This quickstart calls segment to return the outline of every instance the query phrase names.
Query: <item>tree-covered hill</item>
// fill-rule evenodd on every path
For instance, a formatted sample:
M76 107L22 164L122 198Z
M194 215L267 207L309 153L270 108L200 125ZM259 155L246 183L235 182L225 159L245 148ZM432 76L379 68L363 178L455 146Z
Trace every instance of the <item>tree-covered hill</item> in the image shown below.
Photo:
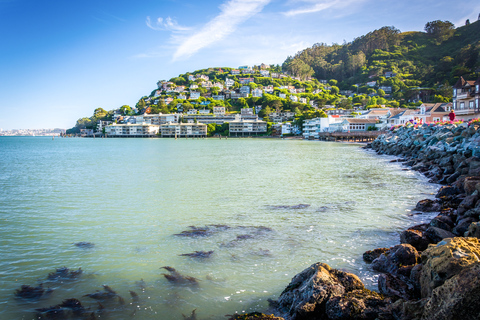
M319 79L335 79L339 81L339 88L347 90L356 84L362 85L369 81L377 81L377 86L393 86L394 97L400 100L409 88L426 87L439 89L443 84L453 85L459 77L472 78L476 76L476 72L480 67L480 20L473 23L466 22L466 25L455 29L451 22L438 20L427 23L425 27L425 32L402 32L394 27L384 27L357 38L349 43L328 45L323 43L316 44L311 47L299 52L295 56L287 58L283 65L284 70L296 76L313 76ZM395 73L395 77L386 76L387 72Z

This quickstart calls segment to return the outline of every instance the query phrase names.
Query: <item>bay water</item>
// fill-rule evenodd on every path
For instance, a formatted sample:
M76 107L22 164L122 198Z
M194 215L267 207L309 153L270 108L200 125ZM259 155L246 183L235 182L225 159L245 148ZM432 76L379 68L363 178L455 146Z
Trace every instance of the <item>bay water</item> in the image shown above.
M0 137L0 319L36 319L35 309L55 305L68 298L76 298L93 311L100 309L97 301L85 295L104 290L102 285L108 285L122 297L102 302L101 319L185 319L195 308L197 319L225 319L225 314L267 310L267 299L276 299L294 275L316 262L324 262L333 267L357 274L370 289L375 289L376 275L362 259L362 253L371 249L399 244L399 232L407 227L428 220L428 216L412 214L411 210L419 200L432 197L437 188L416 172L402 170L401 163L390 163L391 158L361 149L359 145L311 141L267 139L95 139L35 137ZM16 298L14 292L23 285L39 286L54 289L51 294L33 302ZM48 274L64 266L72 270L83 269L82 276L72 280L47 280ZM162 274L173 275L164 266L172 267L180 274L196 278L197 282L172 283ZM208 258L181 256L195 251L214 251ZM195 236L177 235L197 228L209 232ZM75 246L79 242L90 242L92 246ZM129 291L135 292L139 299L133 299Z

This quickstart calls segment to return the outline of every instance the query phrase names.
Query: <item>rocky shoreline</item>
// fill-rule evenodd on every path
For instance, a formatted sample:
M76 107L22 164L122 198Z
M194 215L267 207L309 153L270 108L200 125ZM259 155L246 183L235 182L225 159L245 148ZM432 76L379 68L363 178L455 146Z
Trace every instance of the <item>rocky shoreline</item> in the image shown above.
M480 122L454 124L450 123L400 127L389 133L380 136L364 148L371 148L379 154L396 155L404 165L422 173L432 182L443 185L435 196L435 200L427 199L420 201L415 208L416 213L433 212L439 214L427 224L412 226L401 233L398 245L390 248L380 248L365 252L363 257L373 270L379 272L378 292L368 290L356 275L334 269L323 263L316 263L295 276L276 301L271 301L272 316L258 313L237 315L233 319L340 320L345 319L414 320L480 319L480 142Z

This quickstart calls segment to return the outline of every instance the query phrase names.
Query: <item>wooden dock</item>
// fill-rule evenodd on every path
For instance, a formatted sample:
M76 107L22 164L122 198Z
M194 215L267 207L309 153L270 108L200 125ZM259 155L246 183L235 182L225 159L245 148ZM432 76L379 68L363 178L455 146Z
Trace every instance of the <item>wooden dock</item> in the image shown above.
M326 141L335 141L356 142L369 142L373 141L380 135L385 133L385 131L363 131L359 132L325 132L319 133L319 140Z

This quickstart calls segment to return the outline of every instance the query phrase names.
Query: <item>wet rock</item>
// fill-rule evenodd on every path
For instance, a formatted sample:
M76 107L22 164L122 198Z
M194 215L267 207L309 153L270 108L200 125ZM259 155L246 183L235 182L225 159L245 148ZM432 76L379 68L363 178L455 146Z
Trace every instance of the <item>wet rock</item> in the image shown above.
M203 259L211 257L211 255L215 252L213 251L194 251L193 253L181 254L179 255L182 256L186 256L195 258L199 258Z
M326 304L326 314L328 318L333 320L352 319L376 319L381 309L388 304L387 300L380 294L366 289L362 289L358 290L354 290L346 293L341 296L331 298Z
M479 199L478 192L475 193L469 196L466 196L462 202L458 205L457 212L458 215L462 215L467 211L470 209L474 208L476 203Z
M168 266L162 267L162 268L170 272L170 274L162 274L168 281L173 283L180 284L198 284L199 280L193 277L189 276L185 276L181 274L173 268Z
M395 273L400 267L410 265L414 265L420 262L420 256L416 249L412 246L408 244L401 244L393 247L381 255L376 259L372 263L372 268L377 271L389 273Z
M277 301L271 302L285 319L322 319L326 318L325 312L327 303L331 298L341 296L346 293L356 290L361 290L365 289L359 278L355 275L334 269L323 263L316 263L295 276L290 283L282 293Z
M185 230L177 234L173 234L176 236L189 237L204 237L212 235L214 232L212 229L206 226L205 227L201 227L189 226L190 230Z
M480 176L468 176L470 177L466 177L464 181L464 189L466 194L469 195L470 195L476 191L479 191L480 193Z
M439 215L431 220L430 225L430 226L438 228L440 228L447 231L451 231L453 226L453 222L452 219L447 216Z
M15 296L26 300L36 300L40 299L40 298L48 295L53 292L53 290L49 288L48 289L44 289L42 284L41 284L36 287L34 287L27 285L22 285L21 288L16 290L15 292Z
M470 217L466 217L458 221L457 225L455 227L452 231L455 235L460 236L464 236L465 232L467 232L469 227L471 223L476 221L474 218Z
M444 284L445 281L456 275L467 266L479 263L480 251L480 246L479 239L475 238L460 238L449 238L440 242L435 246L431 246L422 253L422 261L423 265L420 278L421 288L421 293L423 298L430 297L434 289Z
M184 319L185 320L197 320L196 313L196 309L195 309L191 312L190 316L185 316L183 313L182 315Z
M445 281L442 285L435 288L432 292L431 297L425 306L422 319L427 320L447 320L452 319L473 320L479 319L480 309L480 276L480 264L477 263L463 268L455 275Z
M430 240L424 235L424 231L422 231L414 229L410 229L403 231L400 235L400 243L405 244L409 244L413 246L417 251L421 251L425 250L430 242Z
M479 208L477 203L476 207L467 211L462 215L465 217L470 217L478 219L480 215L480 206Z
M251 312L253 313L240 314L230 315L226 315L226 317L229 317L228 320L286 320L283 318L274 316L273 314L271 315L267 315L262 313L256 312Z
M294 209L292 210L300 209L304 209L310 207L310 204L299 204L297 205L285 205L269 206L269 208L274 209Z
M418 202L415 208L416 211L425 212L431 212L440 211L441 207L440 203L437 200L425 199Z
M95 293L89 294L84 295L84 296L89 297L93 299L102 301L109 300L110 300L118 296L116 292L110 287L107 285L103 285L103 287L104 291L99 291L98 289Z
M74 298L69 299L65 300L60 304L56 305L45 308L36 309L37 313L37 319L68 319L72 318L79 319L94 319L95 317L94 313L84 308L79 300Z
M64 266L65 267L57 268L56 271L48 274L47 279L52 281L59 280L68 280L77 279L83 272L81 268L77 270L71 270L68 268Z
M379 292L385 295L404 299L409 300L415 297L416 293L415 288L413 283L411 283L407 277L400 275L395 275L388 273L383 273L379 275L378 282L378 286Z
M460 189L459 191L458 188L450 186L442 186L439 190L435 197L438 198L440 198L446 196L452 196L457 194L460 193Z
M480 238L480 222L472 222L469 227L467 231L464 235L466 237L471 237Z
M363 260L368 263L370 263L374 261L376 259L382 254L389 250L388 248L377 248L377 249L366 251L363 255Z
M451 232L447 231L446 230L434 227L429 227L425 233L426 237L432 242L430 243L437 243L441 241L446 238L451 238L456 236Z
M95 244L90 242L76 242L78 243L74 243L74 245L80 248L86 248L84 249L92 248L96 245Z

